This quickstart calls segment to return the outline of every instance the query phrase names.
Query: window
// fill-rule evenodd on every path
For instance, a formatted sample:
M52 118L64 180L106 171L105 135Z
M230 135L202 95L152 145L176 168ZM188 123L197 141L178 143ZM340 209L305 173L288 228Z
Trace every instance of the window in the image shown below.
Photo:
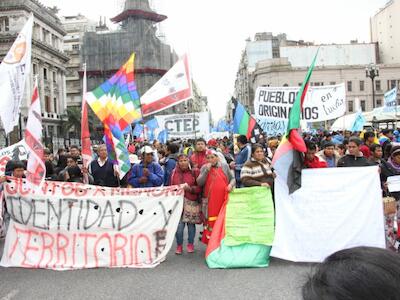
M0 31L2 32L9 31L9 18L7 17L0 17Z
M377 99L376 102L377 107L381 107L382 105L382 100L381 99Z
M57 76L56 72L53 72L53 82L56 83L57 81Z
M366 110L366 101L365 100L361 100L360 103L360 107L363 112L367 111Z
M348 101L348 112L353 112L354 110L354 102L352 101Z
M380 80L376 80L375 83L375 88L377 91L381 91L381 81Z
M301 81L299 84L298 82L298 86L302 86L302 85Z
M73 46L72 44L72 49L75 50L79 50L80 49L80 45L78 44L74 44Z
M36 75L37 75L37 65L35 64L33 64L33 74Z
M57 113L57 98L55 98L53 99L54 109L54 113Z
M47 76L47 70L45 67L43 70L43 77L46 81L48 79Z
M45 112L51 112L51 106L50 97L46 95L45 98Z
M388 90L391 90L395 88L396 86L396 80L388 80Z
M352 92L352 81L348 81L347 84L347 90L348 92Z
M359 82L360 86L360 91L364 91L365 89L365 81L361 81Z
M330 84L331 85L336 85L336 82L335 81L331 81Z

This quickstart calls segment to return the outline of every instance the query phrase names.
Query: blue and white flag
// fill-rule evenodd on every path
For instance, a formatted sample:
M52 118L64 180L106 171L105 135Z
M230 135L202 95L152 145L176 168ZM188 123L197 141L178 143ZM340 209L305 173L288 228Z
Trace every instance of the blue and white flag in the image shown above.
M168 139L168 129L165 129L158 134L158 138L157 138L160 143L165 144L166 144L166 143Z
M149 130L153 131L158 128L159 128L159 126L156 118L152 118L154 119L148 120L145 124L145 125Z
M383 112L395 112L397 104L397 87L396 87L384 94L384 107Z
M354 132L358 131L362 131L364 126L366 122L366 120L362 113L362 111L363 110L359 109L355 118L351 131Z
M135 126L135 127L133 131L133 136L139 137L143 135L144 129L143 125L139 123L138 122Z

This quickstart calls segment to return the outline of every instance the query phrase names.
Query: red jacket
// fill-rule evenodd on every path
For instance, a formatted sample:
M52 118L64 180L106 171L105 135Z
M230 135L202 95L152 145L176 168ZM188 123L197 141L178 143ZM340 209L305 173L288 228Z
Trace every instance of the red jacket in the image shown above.
M193 153L190 158L190 161L193 167L196 168L200 170L203 165L207 163L206 156L206 151L202 151L204 152L193 152Z
M328 166L326 162L324 161L320 161L318 157L316 156L315 155L312 161L306 159L304 160L304 164L306 168L327 168Z
M185 198L186 198L193 201L198 200L199 196L201 192L201 187L198 186L196 182L197 176L198 178L199 173L198 169L194 170L189 170L183 171L179 168L178 164L172 172L171 179L171 185L178 185L186 183L191 187L191 191L185 191Z

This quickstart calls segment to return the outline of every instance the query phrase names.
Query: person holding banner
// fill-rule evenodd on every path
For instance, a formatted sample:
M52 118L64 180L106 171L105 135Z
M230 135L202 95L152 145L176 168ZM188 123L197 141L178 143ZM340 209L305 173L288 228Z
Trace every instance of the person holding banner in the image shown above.
M392 192L389 191L387 182L389 177L394 176L400 176L400 146L396 146L391 149L391 153L389 158L387 162L382 159L381 166L381 171L380 176L383 189L383 196L388 197L394 197L396 200L396 212L386 215L385 216L385 224L386 242L387 248L398 251L400 245L396 238L394 231L394 223L397 219L397 238L400 237L399 231L400 227L400 206L399 202L400 198L400 191Z
M118 173L117 166L112 163L108 158L107 148L106 145L100 145L98 148L98 159L91 162L89 166L89 171L83 168L82 172L89 172L93 177L95 186L96 185L110 187L116 187L119 185L118 178Z
M154 162L154 150L149 146L144 146L141 151L143 156L142 161L138 164L133 165L128 178L128 182L131 187L135 188L158 187L162 185L164 180L164 172L161 167L157 162Z
M203 166L200 171L200 174L197 179L197 182L199 186L203 187L203 197L202 201L204 218L204 229L202 237L202 243L208 244L212 231L212 229L217 219L222 206L228 196L228 194L235 186L235 179L227 164L221 164L217 152L214 150L207 150L206 155L208 163Z
M199 174L198 169L191 170L187 155L183 154L179 155L177 164L174 170L172 171L170 183L172 185L179 185L183 184L183 188L185 192L184 197L184 203L182 217L177 230L176 235L177 247L175 253L179 255L182 254L183 248L183 235L185 226L187 225L188 231L188 236L187 253L194 253L194 242L196 231L195 224L201 224L201 205L199 201L199 197L202 189L197 185L196 180Z
M360 147L362 143L360 139L357 137L352 137L349 139L348 148L348 154L339 159L337 167L354 167L371 166L372 164L365 158L360 150Z
M241 175L240 179L244 187L263 186L268 187L272 187L274 182L275 175L272 170L271 163L265 156L264 150L261 144L253 144L251 148L251 159L245 163L241 171Z

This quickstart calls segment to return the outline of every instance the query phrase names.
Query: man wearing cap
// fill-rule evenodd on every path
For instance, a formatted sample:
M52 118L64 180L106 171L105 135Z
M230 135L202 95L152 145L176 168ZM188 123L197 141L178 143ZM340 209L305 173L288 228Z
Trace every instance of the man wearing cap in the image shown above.
M149 146L144 146L142 150L142 161L134 165L131 170L130 174L128 178L128 182L131 187L136 188L157 187L163 185L164 176L164 172L161 167L157 162L154 162L154 153L153 149Z

